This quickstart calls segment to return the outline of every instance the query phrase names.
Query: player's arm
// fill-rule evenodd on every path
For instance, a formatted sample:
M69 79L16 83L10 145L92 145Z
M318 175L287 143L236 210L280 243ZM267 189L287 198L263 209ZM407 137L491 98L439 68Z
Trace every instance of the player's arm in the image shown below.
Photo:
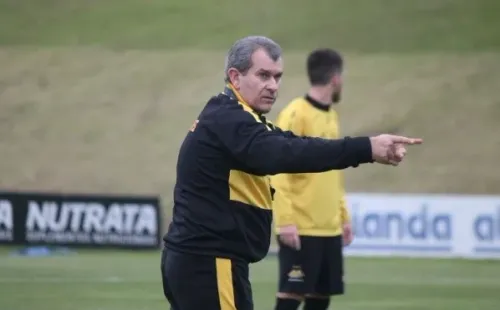
M340 172L340 179L339 183L340 189L339 187L340 199L340 204L341 216L342 224L347 224L351 222L351 219L347 205L345 197L346 195L345 193L344 178L343 172Z
M209 128L236 159L257 173L265 175L270 175L282 173L305 173L322 172L335 169L344 169L350 167L355 167L360 164L373 162L370 137L358 137L329 140L320 138L298 137L289 131L285 132L278 129L269 131L264 123L256 121L252 115L242 110L235 110L222 112L214 119Z
M339 176L338 184L339 186L338 190L339 194L339 198L341 221L343 226L344 226L351 223L351 220L345 197L346 196L345 189L345 183L344 172L340 170L338 174ZM340 128L337 117L335 120L336 122L336 126Z
M281 226L294 225L295 223L293 216L293 205L294 201L289 197L292 197L292 182L290 174L278 174L273 176L272 177L271 182L276 191L274 198L273 208L274 214L274 219L277 226Z
M340 188L339 192L340 194L340 213L342 225L342 232L343 242L344 246L348 246L352 243L354 236L351 219L347 206L345 197L344 176L342 170L340 173L340 178L339 182Z

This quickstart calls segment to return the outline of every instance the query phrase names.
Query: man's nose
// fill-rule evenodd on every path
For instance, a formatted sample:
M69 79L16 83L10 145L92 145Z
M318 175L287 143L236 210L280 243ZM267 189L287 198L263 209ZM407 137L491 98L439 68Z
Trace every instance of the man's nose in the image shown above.
M279 81L277 81L277 80L273 78L269 80L268 86L267 88L271 91L276 92L278 90L279 86Z

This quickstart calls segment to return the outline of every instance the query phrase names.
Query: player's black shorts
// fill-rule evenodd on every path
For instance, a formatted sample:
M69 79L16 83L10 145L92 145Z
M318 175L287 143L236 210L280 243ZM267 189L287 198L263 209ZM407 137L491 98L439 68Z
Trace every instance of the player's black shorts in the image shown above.
M194 255L176 252L169 249L164 249L162 254L161 263L162 280L164 293L171 306L171 310L253 310L252 292L249 280L249 265L242 262L210 256Z
M281 243L278 235L279 251L279 291L283 293L292 293L302 295L311 294L315 294L327 296L336 295L340 295L344 293L344 284L343 277L344 273L343 260L343 245L342 236L328 237L300 236L302 250L298 251Z

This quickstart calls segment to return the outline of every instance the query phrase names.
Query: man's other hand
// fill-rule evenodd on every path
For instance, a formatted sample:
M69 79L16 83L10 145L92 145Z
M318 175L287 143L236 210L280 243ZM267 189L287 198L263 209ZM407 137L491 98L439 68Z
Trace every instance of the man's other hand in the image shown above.
M279 227L279 235L280 241L284 243L286 245L297 250L300 250L301 245L300 243L300 239L297 227L296 225L288 225L284 226Z
M416 138L410 138L406 137L387 134L383 134L370 138L372 149L372 155L375 162L383 164L397 166L401 162L403 158L406 154L406 150L405 145L414 145L423 143L422 139Z
M352 243L354 236L351 223L345 223L343 226L343 236L342 234L343 240L343 245L346 246L350 245Z

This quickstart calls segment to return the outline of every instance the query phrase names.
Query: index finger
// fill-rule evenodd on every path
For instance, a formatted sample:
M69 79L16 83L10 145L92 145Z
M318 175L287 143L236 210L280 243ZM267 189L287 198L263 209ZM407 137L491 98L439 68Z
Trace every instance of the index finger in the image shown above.
M392 136L392 142L395 143L399 143L411 145L424 143L422 142L424 141L420 138L410 138L402 136Z

